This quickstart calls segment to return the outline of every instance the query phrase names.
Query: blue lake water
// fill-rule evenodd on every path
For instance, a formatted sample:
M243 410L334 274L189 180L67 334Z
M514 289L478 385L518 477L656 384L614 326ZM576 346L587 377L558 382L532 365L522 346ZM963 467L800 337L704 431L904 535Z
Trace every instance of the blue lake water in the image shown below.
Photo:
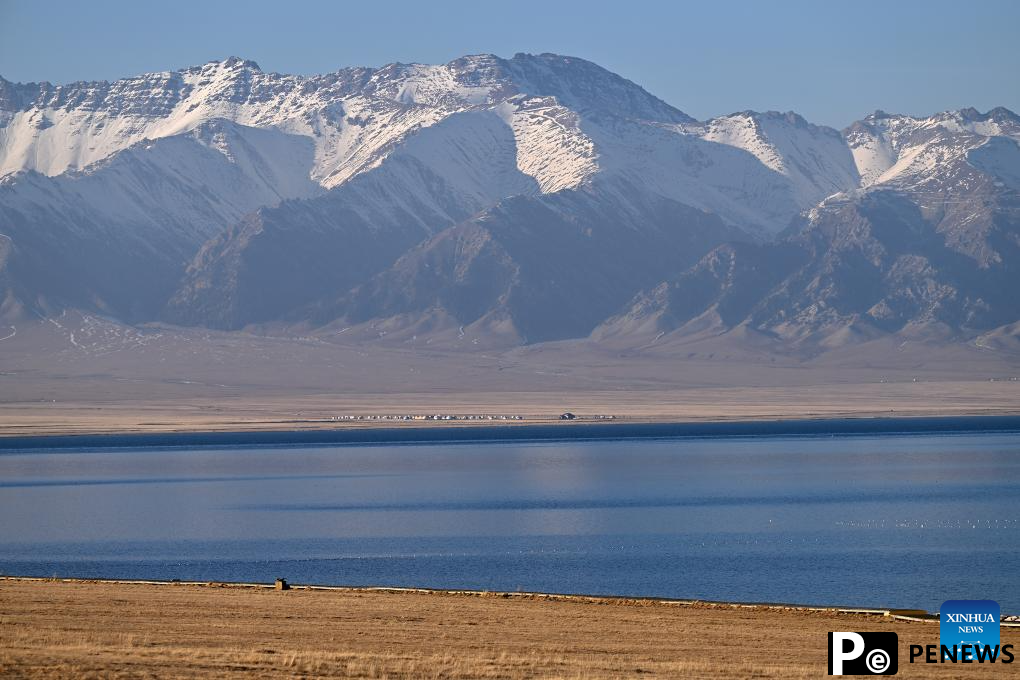
M280 576L302 583L514 590L937 609L946 599L995 599L1006 613L1020 613L1020 433L972 432L953 434L903 434L401 444L25 450L0 452L0 572L21 575L239 581L269 581Z

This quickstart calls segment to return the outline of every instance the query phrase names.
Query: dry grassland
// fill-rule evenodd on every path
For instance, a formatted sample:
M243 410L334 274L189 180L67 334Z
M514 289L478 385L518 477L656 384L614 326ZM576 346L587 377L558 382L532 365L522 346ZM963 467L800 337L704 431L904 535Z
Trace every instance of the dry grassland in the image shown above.
M938 625L851 614L703 605L685 606L637 601L554 601L513 597L350 591L280 591L177 585L39 582L0 580L0 676L7 678L249 677L446 678L814 678L826 675L826 631L837 630L892 630L900 635L900 676L921 678L1000 677L1010 666L944 666L907 663L908 644L938 644ZM1020 646L1020 630L1003 628L1003 642Z

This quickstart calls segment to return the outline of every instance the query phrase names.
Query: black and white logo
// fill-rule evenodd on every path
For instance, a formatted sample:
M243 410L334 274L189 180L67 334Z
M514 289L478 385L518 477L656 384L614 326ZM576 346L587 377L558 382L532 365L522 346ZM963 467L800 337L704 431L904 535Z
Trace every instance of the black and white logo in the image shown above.
M896 633L890 632L828 632L828 675L895 675L898 669L898 638Z

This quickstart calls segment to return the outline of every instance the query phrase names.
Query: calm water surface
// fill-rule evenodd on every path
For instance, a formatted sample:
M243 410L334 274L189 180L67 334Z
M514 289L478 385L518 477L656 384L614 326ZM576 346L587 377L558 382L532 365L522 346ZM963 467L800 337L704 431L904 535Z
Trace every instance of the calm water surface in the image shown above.
M1020 613L1020 434L966 434L489 443L40 451L0 454L0 572L20 575L262 581L282 576L299 583L417 586L907 607L935 610L946 599L996 599L1005 612Z

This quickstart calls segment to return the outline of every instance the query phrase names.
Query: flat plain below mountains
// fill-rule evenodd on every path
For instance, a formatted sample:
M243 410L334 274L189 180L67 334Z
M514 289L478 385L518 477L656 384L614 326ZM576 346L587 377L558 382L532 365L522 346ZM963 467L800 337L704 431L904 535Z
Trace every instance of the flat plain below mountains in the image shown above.
M966 345L882 339L813 357L730 345L714 340L622 350L587 341L569 341L495 351L347 344L315 337L295 338L175 328L126 326L87 316L65 315L57 324L47 321L17 326L15 335L0 341L0 434L48 434L83 432L290 429L408 424L397 422L333 421L338 416L422 414L522 415L525 422L553 422L565 410L582 416L613 415L625 420L667 421L807 417L997 414L1020 414L1020 385L1016 357L1010 352Z

